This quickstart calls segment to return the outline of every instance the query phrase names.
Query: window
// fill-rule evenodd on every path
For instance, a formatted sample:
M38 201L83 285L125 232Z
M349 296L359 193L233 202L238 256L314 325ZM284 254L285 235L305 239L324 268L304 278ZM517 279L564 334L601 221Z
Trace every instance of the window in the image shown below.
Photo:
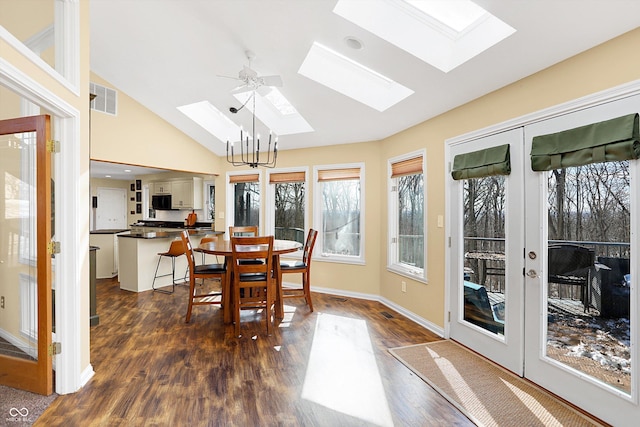
M315 226L319 231L316 247L324 258L343 262L364 263L364 244L362 232L364 228L364 168L362 164L350 165L322 166L315 168L315 186L314 220Z
M267 232L274 235L276 239L294 240L304 244L306 236L305 227L306 223L307 201L306 197L307 187L305 170L293 170L285 171L281 170L268 174L269 190L267 197Z
M404 275L421 280L426 280L425 259L425 214L424 159L424 150L392 159L388 162L389 178L389 232L388 269Z
M234 199L228 201L228 205L231 212L228 213L233 220L227 225L244 226L260 226L260 207L261 203L260 180L260 174L256 173L252 174L237 174L228 176L229 188L228 195Z

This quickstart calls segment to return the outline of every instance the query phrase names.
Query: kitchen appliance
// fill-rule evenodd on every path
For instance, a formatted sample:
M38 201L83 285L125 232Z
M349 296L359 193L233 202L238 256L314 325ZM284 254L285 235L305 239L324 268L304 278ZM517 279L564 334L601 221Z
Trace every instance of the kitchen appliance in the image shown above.
M156 210L172 210L172 201L170 193L169 195L152 195L152 208Z

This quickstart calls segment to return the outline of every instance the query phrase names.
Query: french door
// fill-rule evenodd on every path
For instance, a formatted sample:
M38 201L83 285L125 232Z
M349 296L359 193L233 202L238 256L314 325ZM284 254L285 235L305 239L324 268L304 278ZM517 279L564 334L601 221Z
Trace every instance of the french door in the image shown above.
M633 96L527 125L504 133L450 146L450 158L500 144L510 144L511 173L497 178L493 176L450 181L449 192L451 243L449 257L450 337L613 425L632 425L640 414L638 403L638 341L637 314L638 306L637 277L638 253L640 160L606 161L536 172L532 170L530 155L534 137L561 132L640 112L640 96Z
M523 204L523 167L515 160L523 157L523 130L520 128L452 147L449 158L508 145L512 165L510 174L450 181L450 204L452 235L450 253L450 336L519 375L523 375L523 335L524 321L523 314L524 292L522 274L523 260L524 232L520 218L524 217Z
M52 237L52 206L51 157L46 146L50 138L50 116L42 115L0 121L0 167L3 195L0 199L1 216L0 225L0 336L0 384L46 395L52 394L52 358L50 352L52 337L52 287L51 258L46 247Z

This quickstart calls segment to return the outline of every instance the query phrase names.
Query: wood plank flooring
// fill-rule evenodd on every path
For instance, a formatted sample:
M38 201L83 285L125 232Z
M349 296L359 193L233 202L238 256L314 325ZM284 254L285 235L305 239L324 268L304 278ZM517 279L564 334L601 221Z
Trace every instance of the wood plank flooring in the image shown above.
M187 305L187 286L178 286L172 295L148 292L138 294L120 290L116 279L104 279L97 282L99 325L91 328L91 362L96 374L80 392L58 397L34 425L131 426L375 426L469 426L474 424L387 352L387 348L436 341L439 337L377 302L313 293L314 313L309 313L303 299L288 299L285 303L285 317L271 336L267 336L262 314L242 313L242 338L235 337L232 325L223 325L221 309L216 306L195 307L190 325L184 322Z

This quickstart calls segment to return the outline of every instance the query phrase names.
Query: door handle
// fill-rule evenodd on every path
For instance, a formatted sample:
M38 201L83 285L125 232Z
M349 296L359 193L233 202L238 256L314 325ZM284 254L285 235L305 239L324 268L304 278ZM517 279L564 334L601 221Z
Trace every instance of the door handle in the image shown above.
M538 276L537 272L535 270L531 269L525 274L529 277L532 278L537 278Z

